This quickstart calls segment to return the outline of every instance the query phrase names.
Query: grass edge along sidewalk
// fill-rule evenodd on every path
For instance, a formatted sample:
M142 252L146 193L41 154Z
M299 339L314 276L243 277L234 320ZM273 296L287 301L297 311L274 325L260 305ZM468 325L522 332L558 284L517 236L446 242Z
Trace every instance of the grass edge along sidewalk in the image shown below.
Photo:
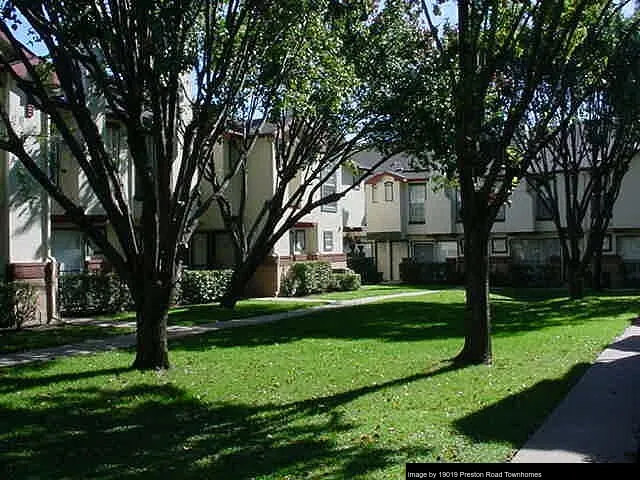
M292 310L286 310L271 314L250 316L245 318L234 318L224 321L217 321L200 325L168 325L168 335L169 339L201 334L223 329L268 323L290 318L294 318L309 315L318 311L350 307L356 305L360 305L397 298L419 296L439 292L435 290L428 291L415 291L323 303L318 305L312 304ZM83 355L131 347L135 345L136 338L134 333L129 333L124 335L110 336L103 338L91 338L77 343L58 345L37 349L16 352L0 353L0 367L8 367L38 361L47 361L66 356ZM119 321L99 320L99 324L107 328L119 324L120 328L129 326Z

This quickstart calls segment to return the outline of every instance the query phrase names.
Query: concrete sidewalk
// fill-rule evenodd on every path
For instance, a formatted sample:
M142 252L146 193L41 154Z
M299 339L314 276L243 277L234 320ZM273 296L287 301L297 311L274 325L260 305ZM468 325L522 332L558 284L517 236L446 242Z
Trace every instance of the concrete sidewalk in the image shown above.
M201 334L224 329L275 322L285 319L301 317L322 311L344 308L357 305L363 305L389 299L407 297L420 296L439 292L437 289L428 291L417 291L348 300L331 301L325 304L284 312L194 326L180 326L176 325L168 327L168 335L170 339ZM100 352L131 347L135 345L136 339L135 333L98 339L86 340L79 343L9 354L0 354L0 367L7 367L39 361L47 361L66 356L94 354ZM135 322L122 322L102 320L82 319L77 319L67 323L74 324L88 324L109 327L135 327Z
M607 348L601 353L594 363L542 425L511 460L516 463L632 463L640 461L638 454L640 435L640 324L637 319L635 324L629 327Z

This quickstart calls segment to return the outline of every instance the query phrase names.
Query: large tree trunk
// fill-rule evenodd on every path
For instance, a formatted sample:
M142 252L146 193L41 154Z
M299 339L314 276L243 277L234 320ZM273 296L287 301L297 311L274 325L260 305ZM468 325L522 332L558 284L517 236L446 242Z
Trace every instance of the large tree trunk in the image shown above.
M132 368L144 370L151 369L166 369L170 367L168 352L167 329L168 311L172 288L156 284L149 278L145 278L138 294L134 296L136 300L136 312L137 334L136 357Z
M567 276L569 295L570 299L581 299L584 295L584 271L581 263L579 259L570 259L567 263Z
M245 258L235 269L232 275L229 286L220 301L221 305L226 308L233 309L238 300L243 297L247 285L257 270L260 265L265 259L271 247L267 249L254 247Z
M491 364L492 356L490 329L489 276L488 235L484 234L484 229L477 229L465 230L465 262L466 284L466 303L464 319L465 325L465 341L463 349L456 358L457 362L469 364Z
M592 288L598 292L602 292L604 288L602 281L602 250L597 248L594 251L592 262Z

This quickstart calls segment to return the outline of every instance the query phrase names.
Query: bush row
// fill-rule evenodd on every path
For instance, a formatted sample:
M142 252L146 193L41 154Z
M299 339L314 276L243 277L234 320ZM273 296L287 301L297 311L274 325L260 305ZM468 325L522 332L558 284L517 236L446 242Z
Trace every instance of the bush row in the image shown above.
M352 270L360 275L362 283L367 284L374 284L382 282L382 273L378 271L373 257L367 257L363 255L351 254L347 256L347 266Z
M532 287L554 287L561 286L562 282L561 268L559 264L511 264L505 269L500 269L493 263L490 267L490 283L495 286ZM400 277L403 282L415 284L462 284L464 280L464 272L461 265L453 263L423 263L407 259L400 264Z
M328 262L318 261L309 261L307 262L299 262L292 264L287 273L282 280L281 287L281 294L284 296L303 296L311 294L337 290L347 291L348 290L357 290L361 285L360 275L350 270L332 272L331 266Z
M133 307L133 302L127 285L114 273L102 274L76 273L78 274L67 274L59 276L58 301L60 312L66 316L90 315L108 313L114 313L128 310Z
M4 283L0 282L0 328L19 328L26 323L36 321L37 305L37 293L35 287L28 283L16 282Z
M90 315L115 313L132 309L134 305L127 285L115 274L99 274L79 273L62 275L59 279L59 295L58 300L61 313L66 316ZM184 271L174 297L174 304L180 305L210 303L219 299L226 290L232 274L233 270L213 270L209 271Z

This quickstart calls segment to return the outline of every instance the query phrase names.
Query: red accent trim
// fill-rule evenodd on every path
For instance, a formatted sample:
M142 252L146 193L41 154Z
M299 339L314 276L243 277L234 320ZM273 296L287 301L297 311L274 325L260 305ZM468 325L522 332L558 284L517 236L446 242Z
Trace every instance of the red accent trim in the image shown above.
M405 178L405 177L392 172L388 172L384 171L386 172L381 172L374 175L368 179L367 179L365 183L367 184L371 184L378 183L378 180L382 177L386 176L390 176L396 180L402 182L407 182L407 178Z
M14 280L45 279L45 263L39 262L24 262L22 263L12 263L8 265L8 275L10 279Z
M318 255L318 260L322 260L327 261L334 263L338 262L342 262L346 261L346 254L342 253L339 253L335 254L322 254Z
M313 222L299 222L294 225L295 228L311 228L317 225L317 223Z

